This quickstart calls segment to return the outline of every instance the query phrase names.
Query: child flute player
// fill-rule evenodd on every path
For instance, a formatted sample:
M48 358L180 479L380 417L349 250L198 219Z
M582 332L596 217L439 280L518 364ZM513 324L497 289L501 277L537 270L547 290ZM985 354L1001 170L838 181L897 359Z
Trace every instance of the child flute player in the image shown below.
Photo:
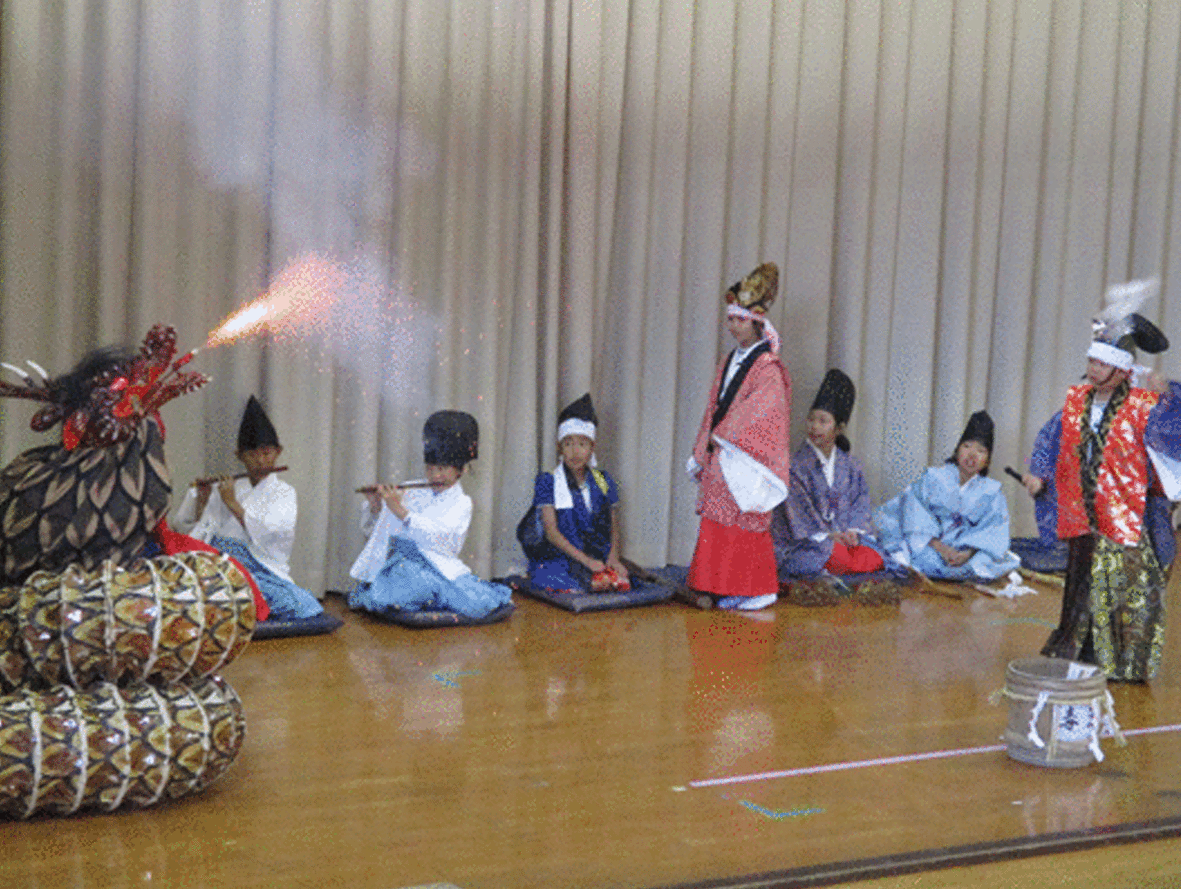
M296 585L290 576L289 561L294 544L297 513L296 490L274 473L276 461L282 452L277 432L259 401L252 395L248 400L238 432L237 455L246 468L246 477L221 479L217 485L217 497L212 496L214 485L204 479L190 487L176 515L177 527L197 539L236 559L252 575L269 606L271 619L286 620L314 617L322 613L323 608L312 593Z
M469 462L477 458L478 426L474 416L460 411L439 411L429 416L422 431L426 484L411 483L405 487L382 485L365 491L366 501L363 507L362 528L368 535L367 543L349 571L358 582L347 598L350 607L386 617L397 611L448 611L473 619L483 618L512 601L509 587L487 582L475 576L459 558L472 517L472 503L459 482Z

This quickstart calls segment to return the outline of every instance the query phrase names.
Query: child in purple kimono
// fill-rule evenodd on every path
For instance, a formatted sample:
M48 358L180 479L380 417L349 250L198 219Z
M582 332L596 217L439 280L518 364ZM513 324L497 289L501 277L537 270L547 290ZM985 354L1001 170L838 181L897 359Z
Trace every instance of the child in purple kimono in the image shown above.
M839 369L828 370L808 415L808 437L792 456L788 499L774 511L772 527L780 580L826 573L841 575L869 573L883 569L882 555L872 546L872 509L867 485L859 461L849 453L850 444L844 433L856 397L853 381Z

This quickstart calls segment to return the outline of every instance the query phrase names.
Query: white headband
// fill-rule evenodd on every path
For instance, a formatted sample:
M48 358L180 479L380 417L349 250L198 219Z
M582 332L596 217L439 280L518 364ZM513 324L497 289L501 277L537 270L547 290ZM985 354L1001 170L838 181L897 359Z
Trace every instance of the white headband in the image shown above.
M1091 342L1087 354L1088 358L1093 358L1124 371L1131 370L1134 364L1134 356L1128 351L1101 341L1097 340Z
M778 355L780 350L780 338L776 329L765 315L752 312L735 303L728 303L726 313L728 317L742 317L761 322L763 326L763 337L769 341L772 353Z
M595 424L589 421L576 418L570 418L560 423L558 427L557 438L559 442L567 436L575 434L582 435L594 441L596 428Z

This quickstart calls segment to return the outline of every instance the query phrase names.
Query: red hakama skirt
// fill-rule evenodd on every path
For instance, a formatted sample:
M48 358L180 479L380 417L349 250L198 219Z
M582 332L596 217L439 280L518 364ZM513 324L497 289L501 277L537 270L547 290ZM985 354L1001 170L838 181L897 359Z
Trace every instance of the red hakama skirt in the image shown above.
M769 531L753 532L734 526L726 526L703 517L686 583L691 589L719 596L734 596L751 597L778 593L779 588L773 542Z

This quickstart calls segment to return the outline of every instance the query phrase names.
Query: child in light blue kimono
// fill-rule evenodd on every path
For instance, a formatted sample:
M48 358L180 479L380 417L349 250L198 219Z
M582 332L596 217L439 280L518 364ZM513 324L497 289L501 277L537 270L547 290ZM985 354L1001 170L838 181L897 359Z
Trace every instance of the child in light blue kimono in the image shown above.
M367 543L349 571L358 584L348 595L348 606L389 618L399 611L446 611L471 619L483 619L512 600L508 586L486 582L474 575L459 558L471 520L472 502L458 482L469 462L477 457L478 425L471 415L456 411L439 411L428 417L423 430L426 479L401 486L379 485L368 494L361 527L369 533Z
M953 580L993 580L1017 568L1020 562L1010 551L1010 530L1007 504L1000 483L987 477L994 433L993 421L984 410L971 416L953 456L943 465L928 468L911 486L879 508L874 517L879 543L893 559L929 577Z

